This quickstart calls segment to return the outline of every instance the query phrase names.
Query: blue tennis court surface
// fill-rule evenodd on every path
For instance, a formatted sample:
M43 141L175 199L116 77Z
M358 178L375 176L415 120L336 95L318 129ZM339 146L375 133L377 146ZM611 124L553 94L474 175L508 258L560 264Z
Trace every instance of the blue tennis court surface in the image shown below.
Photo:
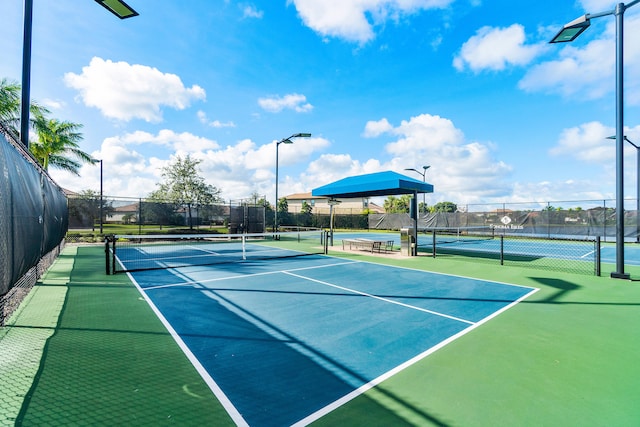
M539 258L559 258L578 261L586 261L593 262L595 255L592 242L585 240L538 240L529 238L525 235L521 240L513 236L505 242L505 251L509 254ZM500 240L498 236L493 238L470 240L463 238L458 241L452 240L445 243L436 243L442 249L455 249L462 252L473 253L500 254ZM334 235L334 245L341 246L341 239L349 239L360 238L384 240L393 240L396 248L400 247L400 238L399 233L354 232L348 233L341 232ZM625 243L625 263L629 265L640 265L640 245L633 243ZM616 260L615 248L612 243L603 243L601 249L601 262L615 264ZM432 236L428 234L418 234L418 242L419 248L425 248L428 252L432 247Z
M314 420L491 318L537 290L530 288L318 255L310 255L294 259L277 259L267 262L247 261L236 263L131 273L132 278L237 424L256 426L304 425Z

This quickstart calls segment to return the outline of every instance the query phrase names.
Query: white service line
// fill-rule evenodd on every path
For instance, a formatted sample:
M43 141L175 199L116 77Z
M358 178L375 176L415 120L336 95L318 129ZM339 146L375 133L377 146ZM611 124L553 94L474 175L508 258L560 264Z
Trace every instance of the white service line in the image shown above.
M348 288L322 281L308 277L292 273L291 271L284 271L283 273L306 280L332 287L349 292L376 299L401 306L420 311L449 319L468 324L473 325L475 324L475 322L442 313L437 312L396 301L386 298L363 292Z

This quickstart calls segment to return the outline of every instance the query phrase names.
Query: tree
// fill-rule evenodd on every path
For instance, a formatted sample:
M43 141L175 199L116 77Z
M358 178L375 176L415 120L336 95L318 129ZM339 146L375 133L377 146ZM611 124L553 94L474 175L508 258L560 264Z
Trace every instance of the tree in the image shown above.
M223 200L219 197L221 191L214 186L207 184L204 179L199 173L198 166L203 160L192 159L188 154L185 158L178 156L174 162L162 169L162 176L165 181L159 184L154 196L171 202L186 209L190 228L193 229L193 218L192 209L214 204Z
M92 190L84 190L75 197L69 199L69 216L75 226L79 226L86 227L90 225L93 228L95 228L96 221L99 220L101 211L100 206L100 194ZM104 199L102 201L102 210L103 220L108 216L112 215L115 211L111 202Z
M387 213L408 213L410 210L412 195L403 195L398 198L394 196L388 196L384 203L384 208Z
M288 212L288 202L286 198L284 197L283 197L278 200L278 204L277 208L279 213L282 212Z
M0 130L3 130L16 140L19 140L19 133L21 109L21 86L17 83L4 78L0 80ZM31 116L44 115L50 113L45 107L41 106L32 100L30 107ZM35 121L31 119L31 125Z
M0 120L2 127L16 139L18 138L19 130L18 132L20 117L20 87L17 83L8 81L7 79L3 78L0 82Z
M267 198L262 197L258 199L256 205L258 206L262 206L264 207L266 211L273 211L273 207L270 204L268 200L265 199Z
M97 161L88 154L81 150L78 143L84 138L79 131L83 126L80 124L48 118L43 113L36 113L34 116L34 127L38 136L38 140L31 143L29 149L41 166L46 170L51 166L65 170L79 176L79 169L83 163L96 163Z
M313 207L306 201L303 201L302 204L301 209L301 213L307 215L311 215Z
M179 216L176 213L177 206L173 203L167 201L163 199L164 195L160 193L158 189L149 194L146 200L142 205L142 211L144 220L159 225L161 230L163 225L176 225L180 224Z
M440 202L435 204L432 208L432 212L448 212L452 213L457 211L457 206L455 203L446 201L444 202Z

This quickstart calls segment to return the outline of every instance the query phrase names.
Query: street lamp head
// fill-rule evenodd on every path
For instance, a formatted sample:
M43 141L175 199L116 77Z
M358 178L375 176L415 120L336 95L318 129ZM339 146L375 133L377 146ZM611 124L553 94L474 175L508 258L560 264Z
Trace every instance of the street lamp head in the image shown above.
M424 166L422 167L424 171L425 171L430 168L430 165L426 165L428 166Z
M623 139L635 147L635 148L640 149L640 147L634 143L625 135L623 135ZM618 136L614 135L613 136L609 136L605 138L607 139L616 140Z
M587 15L585 15L565 25L562 30L555 35L549 43L556 43L571 42L575 39L590 26L590 20Z
M123 1L121 0L94 0L99 4L121 19L131 18L139 15L136 11Z
M287 138L281 140L277 142L277 146L278 145L282 143L287 144L291 144L294 142L290 140L293 138L306 138L311 136L311 133L296 133Z

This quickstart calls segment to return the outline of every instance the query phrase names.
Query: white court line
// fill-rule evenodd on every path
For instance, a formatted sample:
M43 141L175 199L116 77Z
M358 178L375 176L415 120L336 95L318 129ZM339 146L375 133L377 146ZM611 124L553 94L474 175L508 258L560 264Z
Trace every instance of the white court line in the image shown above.
M538 288L532 288L531 292L524 295L515 301L490 315L478 322L466 328L411 359L390 370L369 382L363 385L323 408L293 424L292 427L299 427L306 426L319 419L325 415L344 405L355 398L378 385L387 379L421 360L485 323L537 292Z
M148 290L175 287L197 285L220 281L254 277L268 275L299 271L322 268L351 264L359 262L357 261L346 261L343 262L318 266L311 266L296 268L297 269L279 270L250 274L226 276L217 278L202 280L191 280L189 281L153 286L141 288L145 291Z
M309 267L303 267L295 269L260 273L249 275L239 275L193 282L165 285L143 289L128 272L129 277L170 332L173 337L225 408L231 417L237 425L246 426L246 421L209 374L204 368L146 294L145 290L171 286L183 286L189 284L198 284L223 280L282 273L336 288L425 312L450 318L454 320L469 324L465 329L432 347L420 354L383 374L306 417L293 425L298 426L306 426L376 386L392 376L412 365L502 313L539 290L538 289L520 285L490 281L491 282L511 286L528 288L532 291L476 323L430 311L384 298L331 284L293 273L296 271L308 270L363 262L361 261L348 261L332 264ZM418 271L425 273L456 277L484 282L485 280L402 267L393 267L404 269Z
M591 251L590 251L580 257L580 258L584 258L589 256L595 253L595 250Z
M149 305L153 311L163 324L177 344L189 360L232 419L237 426L248 427L249 425L221 388L215 381L197 358L192 352L177 332L166 318L140 286L131 273L127 273L129 278Z
M326 282L293 273L289 271L284 271L283 273L306 280L332 287L353 293L390 303L416 310L442 317L469 324L474 326L475 322L438 312L433 311L415 306L403 303L386 298L363 292Z

